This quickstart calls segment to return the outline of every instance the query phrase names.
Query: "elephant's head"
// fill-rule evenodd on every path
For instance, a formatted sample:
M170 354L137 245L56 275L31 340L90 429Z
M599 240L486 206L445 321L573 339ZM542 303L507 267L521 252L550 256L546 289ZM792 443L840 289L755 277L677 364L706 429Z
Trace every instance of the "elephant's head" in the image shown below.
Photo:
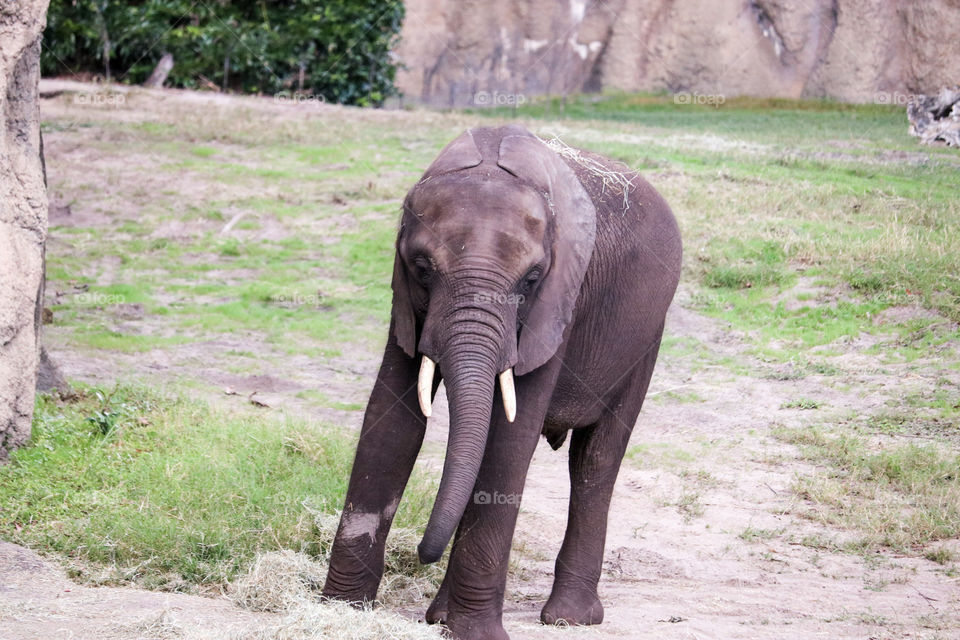
M573 171L539 139L520 127L471 129L448 145L405 198L393 278L393 324L397 343L409 356L423 359L418 390L422 410L429 415L436 364L445 381L450 407L450 433L441 484L423 540L418 549L421 562L433 562L440 558L470 499L485 448L498 378L506 418L513 422L517 408L512 376L521 376L545 364L561 344L565 327L570 321L593 249L596 223L595 207Z

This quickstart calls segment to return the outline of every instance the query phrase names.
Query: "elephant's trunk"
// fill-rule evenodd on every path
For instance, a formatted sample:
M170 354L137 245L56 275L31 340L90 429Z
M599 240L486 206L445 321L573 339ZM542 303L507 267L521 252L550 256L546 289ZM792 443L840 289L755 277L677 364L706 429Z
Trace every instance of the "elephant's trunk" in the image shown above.
M492 405L503 336L502 322L496 314L472 308L460 310L456 315L459 319L453 322L440 363L446 386L450 410L450 428L446 454L440 486L424 536L418 548L419 561L426 564L439 560L455 530L472 496L485 448L490 424Z

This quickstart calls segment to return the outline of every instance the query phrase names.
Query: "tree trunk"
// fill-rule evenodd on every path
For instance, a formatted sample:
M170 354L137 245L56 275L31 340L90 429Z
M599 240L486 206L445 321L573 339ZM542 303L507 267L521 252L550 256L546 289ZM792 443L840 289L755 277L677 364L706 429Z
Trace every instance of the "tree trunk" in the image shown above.
M174 65L174 59L172 54L168 53L164 53L151 74L144 84L145 87L152 88L162 88L169 74L172 70Z
M48 0L21 0L15 3L0 3L0 161L0 461L29 438L33 410L39 354L39 335L42 318L44 244L47 230L47 199L42 170L38 99L39 62L41 35L45 22Z

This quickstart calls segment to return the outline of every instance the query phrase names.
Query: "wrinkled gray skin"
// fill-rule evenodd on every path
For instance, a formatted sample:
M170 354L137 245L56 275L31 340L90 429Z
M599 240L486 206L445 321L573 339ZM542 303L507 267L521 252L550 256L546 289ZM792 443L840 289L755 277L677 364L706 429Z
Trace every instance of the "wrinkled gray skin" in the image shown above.
M572 431L569 456L571 493L566 534L556 562L553 590L540 616L544 623L597 624L604 612L597 595L610 499L617 473L654 369L667 310L678 283L682 247L677 225L667 204L642 177L603 157L583 154L633 181L625 204L623 190L553 151L521 127L471 129L448 145L406 197L397 242L392 320L382 365L368 405L323 594L356 603L375 599L383 568L385 539L423 439L426 423L417 400L417 376L424 354L439 364L432 390L444 379L450 406L450 432L440 488L418 553L424 563L438 560L456 530L447 574L426 616L429 622L444 622L458 639L508 638L501 621L508 558L520 500L477 500L477 495L519 496L540 434L557 450ZM515 373L517 416L508 423L496 379L511 366Z

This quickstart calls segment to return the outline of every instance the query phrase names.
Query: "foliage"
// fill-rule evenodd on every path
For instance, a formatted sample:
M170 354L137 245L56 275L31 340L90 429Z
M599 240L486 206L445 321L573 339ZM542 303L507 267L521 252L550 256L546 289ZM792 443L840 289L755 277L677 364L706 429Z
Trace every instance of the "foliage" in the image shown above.
M134 83L144 82L163 53L172 53L175 64L167 82L173 86L195 88L213 83L226 90L269 94L294 93L345 104L377 105L396 91L392 85L396 69L389 50L399 30L404 11L402 0L283 0L275 2L260 0L193 2L186 0L54 0L50 7L42 57L44 74L92 72Z

